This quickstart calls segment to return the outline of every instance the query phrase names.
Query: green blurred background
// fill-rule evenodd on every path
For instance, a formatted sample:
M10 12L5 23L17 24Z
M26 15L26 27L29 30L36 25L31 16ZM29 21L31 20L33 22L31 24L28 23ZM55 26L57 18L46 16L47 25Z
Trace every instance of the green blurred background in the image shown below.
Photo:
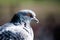
M9 22L13 16L18 10L21 10L21 9L29 9L35 11L36 14L38 19L39 19L40 23L37 24L35 22L31 23L35 34L35 40L37 39L38 33L39 32L39 28L41 27L41 25L44 26L49 22L50 23L50 22L53 23L53 21L54 21L55 24L60 24L60 0L0 0L0 25L3 25L4 23ZM52 17L54 17L54 20L52 20ZM55 20L55 21L54 20ZM33 24L34 23L34 24Z

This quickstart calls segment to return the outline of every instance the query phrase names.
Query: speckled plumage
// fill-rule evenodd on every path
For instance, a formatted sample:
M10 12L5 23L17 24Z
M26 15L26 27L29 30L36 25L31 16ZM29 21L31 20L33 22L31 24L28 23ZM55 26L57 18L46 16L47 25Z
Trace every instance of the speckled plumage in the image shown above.
M0 40L33 40L34 38L34 34L32 29L30 25L31 20L34 18L35 18L35 13L34 15L33 11L29 10L24 10L26 11L22 10L18 12L16 12L18 13L14 15L11 21L5 24L0 27ZM32 14L30 15L34 16L31 18L31 16L27 16L27 14L28 12Z

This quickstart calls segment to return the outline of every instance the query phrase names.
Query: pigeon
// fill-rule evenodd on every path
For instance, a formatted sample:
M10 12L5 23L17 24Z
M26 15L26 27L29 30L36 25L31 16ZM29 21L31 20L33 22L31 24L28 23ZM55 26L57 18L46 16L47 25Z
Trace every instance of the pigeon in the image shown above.
M0 40L34 40L34 33L32 27L31 28L30 23L32 20L36 20L37 24L39 21L36 17L36 15L34 11L30 10L19 10L12 18L10 22L5 23L4 25L0 26Z

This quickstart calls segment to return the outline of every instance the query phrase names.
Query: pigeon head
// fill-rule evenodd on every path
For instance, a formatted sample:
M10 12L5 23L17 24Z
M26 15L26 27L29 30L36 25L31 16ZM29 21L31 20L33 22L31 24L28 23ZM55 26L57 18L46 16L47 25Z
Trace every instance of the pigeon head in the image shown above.
M14 15L11 21L11 22L15 23L19 23L26 22L24 23L29 22L29 24L32 20L36 20L38 24L38 22L39 22L37 18L36 19L36 14L31 10L20 10L17 12L18 13Z

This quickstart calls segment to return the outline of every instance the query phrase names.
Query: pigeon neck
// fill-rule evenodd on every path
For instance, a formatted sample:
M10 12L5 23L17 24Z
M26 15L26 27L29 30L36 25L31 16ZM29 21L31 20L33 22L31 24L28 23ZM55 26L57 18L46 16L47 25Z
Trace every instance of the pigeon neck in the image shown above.
M29 27L30 26L30 22L29 21L25 21L27 22L24 22L25 27Z

